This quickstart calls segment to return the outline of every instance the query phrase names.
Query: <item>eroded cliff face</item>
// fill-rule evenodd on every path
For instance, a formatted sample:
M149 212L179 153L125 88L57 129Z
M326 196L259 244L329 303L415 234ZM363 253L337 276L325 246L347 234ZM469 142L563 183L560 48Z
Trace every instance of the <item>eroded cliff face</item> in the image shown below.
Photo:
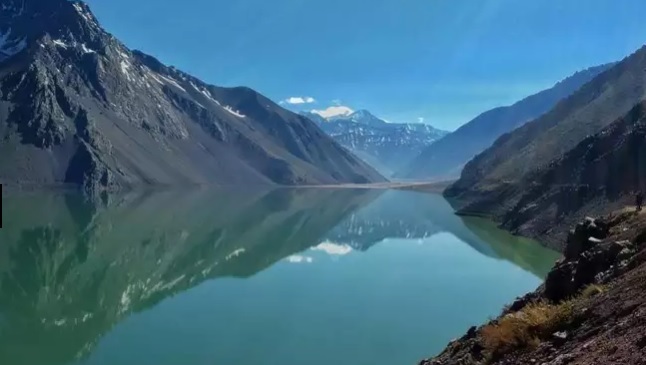
M588 218L576 225L567 235L564 257L556 263L543 285L534 292L518 299L502 312L500 317L480 327L473 327L462 337L451 342L443 352L435 358L422 361L420 365L521 364L620 364L631 365L642 364L646 354L646 298L643 294L646 290L646 215L631 210L616 213L601 219Z
M89 190L103 190L121 186L144 185L192 185L197 184L238 185L301 184L384 181L379 174L335 143L306 118L287 111L249 88L220 88L206 83L173 67L168 67L142 52L130 50L101 27L85 3L62 0L6 0L0 10L0 86L0 180L6 183L69 184L82 186Z

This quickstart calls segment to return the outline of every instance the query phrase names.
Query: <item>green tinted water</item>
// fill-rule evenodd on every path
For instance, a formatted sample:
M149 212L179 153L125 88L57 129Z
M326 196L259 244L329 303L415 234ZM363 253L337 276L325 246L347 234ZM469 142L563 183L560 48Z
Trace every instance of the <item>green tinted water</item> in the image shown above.
M537 287L557 256L533 242L506 235L485 221L457 218L443 197L412 192L296 189L265 192L218 191L162 192L111 197L93 204L74 194L34 193L8 196L3 200L4 228L0 230L0 365L106 364L133 365L207 364L410 365L437 352L472 325L480 324L516 297Z

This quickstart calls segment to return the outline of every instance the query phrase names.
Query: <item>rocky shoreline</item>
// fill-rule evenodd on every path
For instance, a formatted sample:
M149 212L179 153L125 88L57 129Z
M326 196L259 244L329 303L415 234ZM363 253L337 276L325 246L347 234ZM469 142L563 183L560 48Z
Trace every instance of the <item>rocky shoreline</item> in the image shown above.
M421 361L418 365L531 364L557 365L574 364L646 364L646 214L635 213L634 208L627 208L599 219L587 218L570 230L564 245L563 256L549 273L544 284L535 291L520 298L503 310L499 317L479 327L472 327L464 336L449 343L444 351L434 358Z

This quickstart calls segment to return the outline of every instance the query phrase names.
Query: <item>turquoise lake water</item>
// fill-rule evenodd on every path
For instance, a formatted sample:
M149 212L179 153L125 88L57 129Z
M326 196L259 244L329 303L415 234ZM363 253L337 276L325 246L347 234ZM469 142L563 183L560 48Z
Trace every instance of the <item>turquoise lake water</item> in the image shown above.
M392 191L312 189L282 189L271 191L210 191L134 193L91 202L71 193L20 193L3 197L4 228L0 229L0 364L167 365L173 364L310 365L411 365L442 350L451 339L461 336L468 328L499 314L505 304L540 285L558 255L528 240L511 236L481 219L457 217L442 196L412 192Z

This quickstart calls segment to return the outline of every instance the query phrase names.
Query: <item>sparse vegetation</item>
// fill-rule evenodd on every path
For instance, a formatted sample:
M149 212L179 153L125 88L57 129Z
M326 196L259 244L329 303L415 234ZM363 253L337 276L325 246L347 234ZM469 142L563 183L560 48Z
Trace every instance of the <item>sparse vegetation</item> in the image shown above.
M563 329L574 320L574 314L575 300L570 300L557 304L551 304L545 301L530 304L518 312L506 315L494 323L484 327L481 333L484 347L492 358L505 353L518 349L537 347L542 340Z
M607 287L603 285L602 285L593 284L588 286L581 291L580 296L582 298L589 298L607 291Z
M481 332L484 347L492 359L509 352L520 349L535 348L543 341L557 332L565 329L576 320L575 307L578 302L608 291L607 286L592 284L582 289L578 296L558 304L552 304L546 301L542 301L530 304L518 312L509 314L501 318L497 321L484 327Z

